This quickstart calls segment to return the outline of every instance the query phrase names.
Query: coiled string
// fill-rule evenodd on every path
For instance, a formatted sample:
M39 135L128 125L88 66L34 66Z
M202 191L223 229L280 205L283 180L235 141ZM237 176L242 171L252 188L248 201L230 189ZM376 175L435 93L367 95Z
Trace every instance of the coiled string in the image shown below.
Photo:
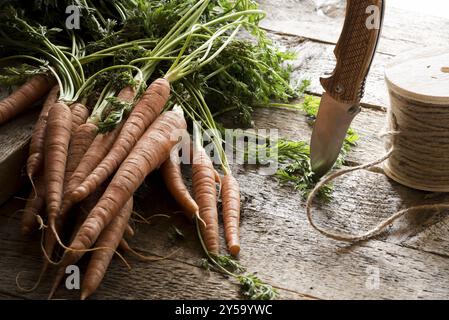
M449 106L425 104L404 99L394 92L390 92L391 103L392 107L389 113L390 129L398 133L391 136L387 148L394 147L396 151L386 163L385 168L387 175L402 184L416 189L435 192L449 192Z
M390 90L391 107L388 113L389 131L381 135L387 138L386 147L389 151L379 159L370 163L355 167L347 168L331 173L321 180L311 192L306 203L306 211L309 222L320 233L335 240L347 242L358 242L367 240L380 234L397 219L409 213L449 210L449 204L440 204L416 206L399 211L383 221L367 232L357 235L348 234L326 229L319 226L313 221L312 214L313 201L320 189L325 185L339 177L352 172L370 169L386 161L384 165L384 171L389 177L406 186L421 190L436 192L449 192L449 106L425 104L415 101L406 100Z

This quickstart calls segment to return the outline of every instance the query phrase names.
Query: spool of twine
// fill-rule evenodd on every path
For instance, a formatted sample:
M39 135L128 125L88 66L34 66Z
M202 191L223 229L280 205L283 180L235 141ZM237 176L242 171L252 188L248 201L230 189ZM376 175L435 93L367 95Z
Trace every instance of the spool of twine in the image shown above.
M390 107L388 111L388 131L381 135L386 138L386 155L377 160L367 164L356 167L344 169L330 174L317 184L309 196L306 205L307 216L310 223L315 229L326 236L340 241L355 242L369 239L381 233L396 220L409 213L433 210L449 210L449 204L442 204L418 206L399 211L372 229L360 235L353 235L327 230L315 224L312 218L312 203L317 193L322 187L338 177L354 171L369 169L384 162L383 168L388 177L408 187L420 190L435 192L449 192L449 47L422 51L415 51L394 60L386 69L386 80L390 97Z
M406 186L420 190L436 192L449 192L449 106L429 105L424 105L420 102L408 101L393 92L389 92L392 102L389 114L391 137L386 144L388 149L394 148L394 152L384 165L384 169L387 175L394 180Z

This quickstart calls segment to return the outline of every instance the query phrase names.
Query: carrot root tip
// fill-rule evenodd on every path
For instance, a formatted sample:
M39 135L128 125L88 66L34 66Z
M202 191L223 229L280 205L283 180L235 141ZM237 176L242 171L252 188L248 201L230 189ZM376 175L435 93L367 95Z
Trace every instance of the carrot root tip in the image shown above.
M240 245L232 245L229 247L229 251L232 256L237 256L239 254L240 250Z
M79 202L83 200L84 194L85 189L80 187L76 189L70 194L70 198L72 199L72 202Z
M29 179L32 187L34 196L33 200L37 200L36 199L38 196L35 184L33 180L32 173L29 173L28 176Z
M47 227L44 222L42 217L40 215L36 215L36 219L39 225L39 229L37 230L43 230L41 229L47 228Z
M202 224L205 229L207 227L207 223L200 217L199 212L197 212L196 211L195 216Z
M88 293L84 290L82 290L80 296L80 300L85 300L91 295Z

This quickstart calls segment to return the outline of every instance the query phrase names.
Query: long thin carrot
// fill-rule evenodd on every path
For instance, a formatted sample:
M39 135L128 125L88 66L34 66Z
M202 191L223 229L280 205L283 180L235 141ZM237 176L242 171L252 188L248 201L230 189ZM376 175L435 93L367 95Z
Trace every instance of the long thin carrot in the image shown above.
M68 154L68 159L65 174L65 179L66 183L67 183L79 164L92 143L97 133L97 126L92 123L84 123L77 127L77 129L72 134Z
M63 191L64 177L66 166L69 145L71 134L71 127L72 117L70 109L65 103L56 103L49 111L47 127L47 134L45 148L45 168L46 190L46 198L48 218L48 224L53 227L61 207Z
M72 120L71 137L68 153L68 157L65 174L64 183L64 192L67 192L67 185L70 178L78 166L80 162L89 148L97 134L97 126L92 123L83 123L74 128L73 122ZM72 118L74 113L72 108Z
M125 236L130 237L130 238L134 237L135 233L134 229L133 229L129 223L128 224L125 230Z
M123 238L122 238L119 244L118 248L124 252L126 252L130 251L131 248L130 247L127 241Z
M95 206L105 189L104 185L102 185L91 195L82 202L79 206L79 211L76 216L76 220L72 229L72 233L71 240L73 239L89 213ZM57 269L55 278L51 289L49 294L48 299L51 299L55 293L65 275L65 270L68 264L61 264ZM56 244L56 239L54 234L50 229L46 236L51 237L53 245ZM48 267L48 261L44 259L44 263L43 270L45 271ZM51 250L47 249L46 248L46 252L50 252L50 256L53 251L53 247ZM48 240L46 243L49 244Z
M181 207L188 218L193 220L194 217L199 215L199 208L197 204L190 194L190 193L185 184L183 178L180 164L173 161L170 156L162 165L160 168L160 171L166 186L168 190L173 197L176 201Z
M16 90L10 95L1 101L0 102L0 125L12 119L24 111L38 101L51 89L54 84L54 79L44 75L35 75L23 85Z
M96 134L96 125L89 123L80 125L73 136L72 136L69 148L64 180L64 188L67 189L67 184L68 180L71 175L94 138ZM44 249L48 256L51 257L57 242L55 234L51 231L46 233L44 239ZM55 229L58 234L60 233L70 207L67 203L63 201L61 207L58 219L55 224ZM68 193L68 190L63 191Z
M96 247L106 249L101 249L94 251L86 270L81 288L81 300L85 300L89 296L97 289L105 275L106 271L117 248L118 247L123 236L132 212L133 204L133 199L131 198L120 211L120 212L101 233L96 243Z
M89 109L83 104L78 102L73 104L70 107L72 115L72 125L71 130L72 134L74 134L79 126L85 123L89 115Z
M201 224L201 231L205 245L208 251L214 254L219 254L219 237L218 224L217 201L217 194L215 176L215 170L211 161L202 146L195 145L193 153L192 172L192 179L194 198L199 208L199 216L205 223L205 225Z
M45 138L46 127L48 112L53 105L57 101L58 97L59 89L59 85L55 85L51 90L46 99L44 103L38 119L33 129L30 144L29 155L26 168L27 174L30 179L32 179L42 167L44 160Z
M221 195L222 197L222 210L224 226L224 231L228 249L232 256L236 256L240 251L240 234L239 230L240 216L240 191L238 182L231 174L227 174L221 179L222 183Z
M88 217L70 246L70 250L66 250L63 259L76 262L83 254L83 250L90 249L104 228L111 222L132 195L142 183L147 175L161 165L169 156L171 149L176 145L178 141L174 139L173 134L175 130L185 130L187 126L183 114L181 110L169 111L164 113L149 127L120 167L95 208L90 213Z
M97 135L82 159L81 160L78 166L69 180L68 185L70 190L73 190L81 184L84 180L97 166L104 158L112 147L120 132L123 126L123 122L110 132L103 134ZM118 95L118 99L125 102L132 102L135 95L135 89L131 87L125 87ZM73 196L73 193L65 193L64 201L68 207L79 201L78 199Z
M67 191L64 196L64 201L67 207L71 207L75 203L79 202L77 198L73 196L73 192L96 167L110 150L120 131L122 125L119 125L119 128L116 128L112 131L107 133L96 135L78 165L69 179L67 185Z
M21 231L22 235L27 236L38 229L39 225L39 222L36 215L40 215L45 206L45 179L41 176L36 179L35 186L31 192L23 212L21 220Z
M161 78L156 80L150 85L132 111L123 126L114 144L106 156L101 162L74 192L73 197L78 201L82 200L92 192L118 168L122 162L129 154L136 143L144 133L145 131L161 112L169 97L170 93L170 85L165 79Z

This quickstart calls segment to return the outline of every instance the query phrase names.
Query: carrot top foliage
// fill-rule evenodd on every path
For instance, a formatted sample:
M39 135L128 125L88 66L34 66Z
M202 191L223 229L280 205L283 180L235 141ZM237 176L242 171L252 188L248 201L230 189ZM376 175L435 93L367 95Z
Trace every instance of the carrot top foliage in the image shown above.
M310 147L308 143L303 141L294 141L286 139L281 139L275 147L280 167L276 174L276 176L281 183L292 186L301 193L305 199L318 182L310 164ZM300 105L292 106L304 112L310 125L312 127L317 115L320 102L320 98L308 95L306 95L303 102ZM345 159L350 150L357 145L359 137L353 128L349 128L342 149L334 167L338 168L344 165ZM324 185L316 196L320 199L326 201L332 197L332 185Z
M68 102L90 101L91 114L88 121L96 126L100 132L112 131L126 119L148 84L162 76L171 84L172 98L167 108L177 104L182 106L191 123L202 123L200 130L222 128L217 116L234 109L236 122L247 127L251 125L252 112L255 107L268 104L273 100L283 104L299 96L304 88L291 83L291 69L287 62L294 57L293 53L280 51L258 25L264 14L254 0L105 0L101 1L85 0L2 0L0 4L0 67L5 71L0 78L0 84L13 85L33 75L43 73L52 74L61 87L60 100ZM230 273L240 284L245 297L253 299L269 299L276 296L275 290L250 273L242 275L234 260L207 255L210 263L223 272L232 266L237 267ZM67 29L66 24L66 8L70 5L77 6L81 15L79 29ZM120 90L131 87L136 90L132 100L124 102L117 97ZM229 172L230 168L224 152L220 152L223 172ZM221 151L222 141L214 141Z

